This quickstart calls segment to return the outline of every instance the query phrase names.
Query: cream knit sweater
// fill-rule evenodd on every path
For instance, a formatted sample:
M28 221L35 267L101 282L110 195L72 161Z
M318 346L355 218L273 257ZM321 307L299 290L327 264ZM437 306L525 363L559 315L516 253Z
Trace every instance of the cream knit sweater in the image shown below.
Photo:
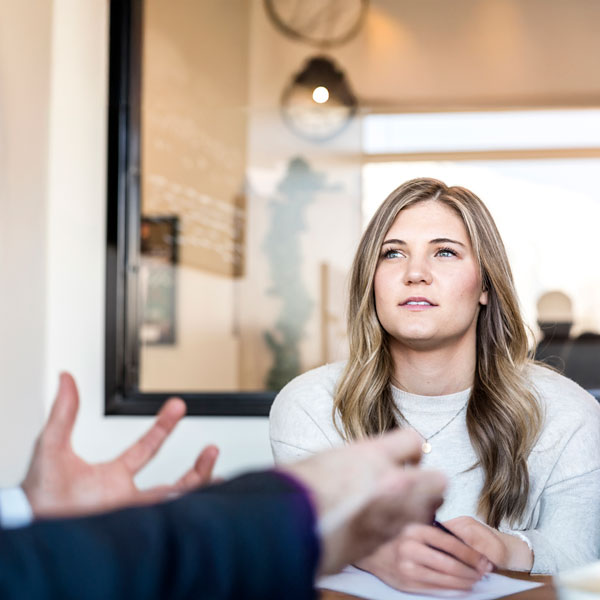
M529 370L532 389L539 399L545 415L543 430L529 458L530 490L526 511L516 527L501 526L501 531L516 532L529 540L534 552L533 573L551 573L598 559L600 555L600 407L594 398L572 381L550 370L533 365ZM332 415L333 394L344 363L336 363L317 368L296 378L283 388L275 400L270 413L270 439L276 463L287 463L344 443L334 426ZM468 436L465 419L466 410L462 410L455 419L430 439L432 451L423 457L422 467L442 470L450 481L443 506L438 510L437 518L442 521L462 515L477 517L477 504L483 480L481 468L469 469L477 460ZM426 438L444 426L468 400L469 390L441 397L417 396L392 387L393 396L400 410L414 428Z

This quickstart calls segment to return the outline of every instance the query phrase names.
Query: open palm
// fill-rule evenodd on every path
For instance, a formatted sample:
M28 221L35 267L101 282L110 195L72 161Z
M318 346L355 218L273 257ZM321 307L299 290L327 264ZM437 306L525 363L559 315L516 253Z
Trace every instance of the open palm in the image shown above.
M186 407L182 400L173 398L167 401L161 409L152 427L137 441L116 458L105 463L89 464L74 453L71 444L71 435L78 411L79 401L77 388L73 377L66 372L60 375L59 390L49 417L37 441L27 474L22 485L36 518L44 517L86 514L108 510L128 505L159 501L172 495L185 492L210 482L212 471L218 455L218 449L214 446L208 446L201 451L193 467L174 484L155 487L147 490L139 490L134 481L135 475L150 461L185 413Z

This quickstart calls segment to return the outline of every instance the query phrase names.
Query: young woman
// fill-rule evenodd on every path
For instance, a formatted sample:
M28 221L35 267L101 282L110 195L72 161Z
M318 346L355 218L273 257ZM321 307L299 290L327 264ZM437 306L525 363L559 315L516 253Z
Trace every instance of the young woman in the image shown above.
M504 246L489 211L471 191L430 179L415 179L396 189L378 209L360 241L351 272L348 323L350 358L344 363L326 365L295 378L278 394L270 414L270 436L276 462L285 463L334 445L401 427L413 428L423 438L423 466L444 470L451 484L437 516L453 535L435 526L408 526L400 536L359 565L404 591L436 587L468 588L493 566L545 574L597 559L600 553L600 408L594 398L575 383L529 359L528 342ZM558 239L549 245L548 260L561 248Z

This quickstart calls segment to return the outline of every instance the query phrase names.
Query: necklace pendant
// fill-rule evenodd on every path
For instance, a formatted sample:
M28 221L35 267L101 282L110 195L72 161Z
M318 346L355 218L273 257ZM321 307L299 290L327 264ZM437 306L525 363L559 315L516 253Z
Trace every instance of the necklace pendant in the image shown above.
M424 454L428 454L432 451L432 447L430 443L428 441L424 441L422 445L422 450Z

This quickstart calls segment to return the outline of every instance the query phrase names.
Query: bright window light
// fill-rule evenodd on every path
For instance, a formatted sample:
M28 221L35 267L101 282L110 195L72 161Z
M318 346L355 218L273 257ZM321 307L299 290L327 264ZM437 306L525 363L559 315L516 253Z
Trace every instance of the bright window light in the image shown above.
M363 149L366 154L388 154L538 149L600 148L600 109L580 109L576 110L542 110L453 113L374 114L365 116L363 120Z

